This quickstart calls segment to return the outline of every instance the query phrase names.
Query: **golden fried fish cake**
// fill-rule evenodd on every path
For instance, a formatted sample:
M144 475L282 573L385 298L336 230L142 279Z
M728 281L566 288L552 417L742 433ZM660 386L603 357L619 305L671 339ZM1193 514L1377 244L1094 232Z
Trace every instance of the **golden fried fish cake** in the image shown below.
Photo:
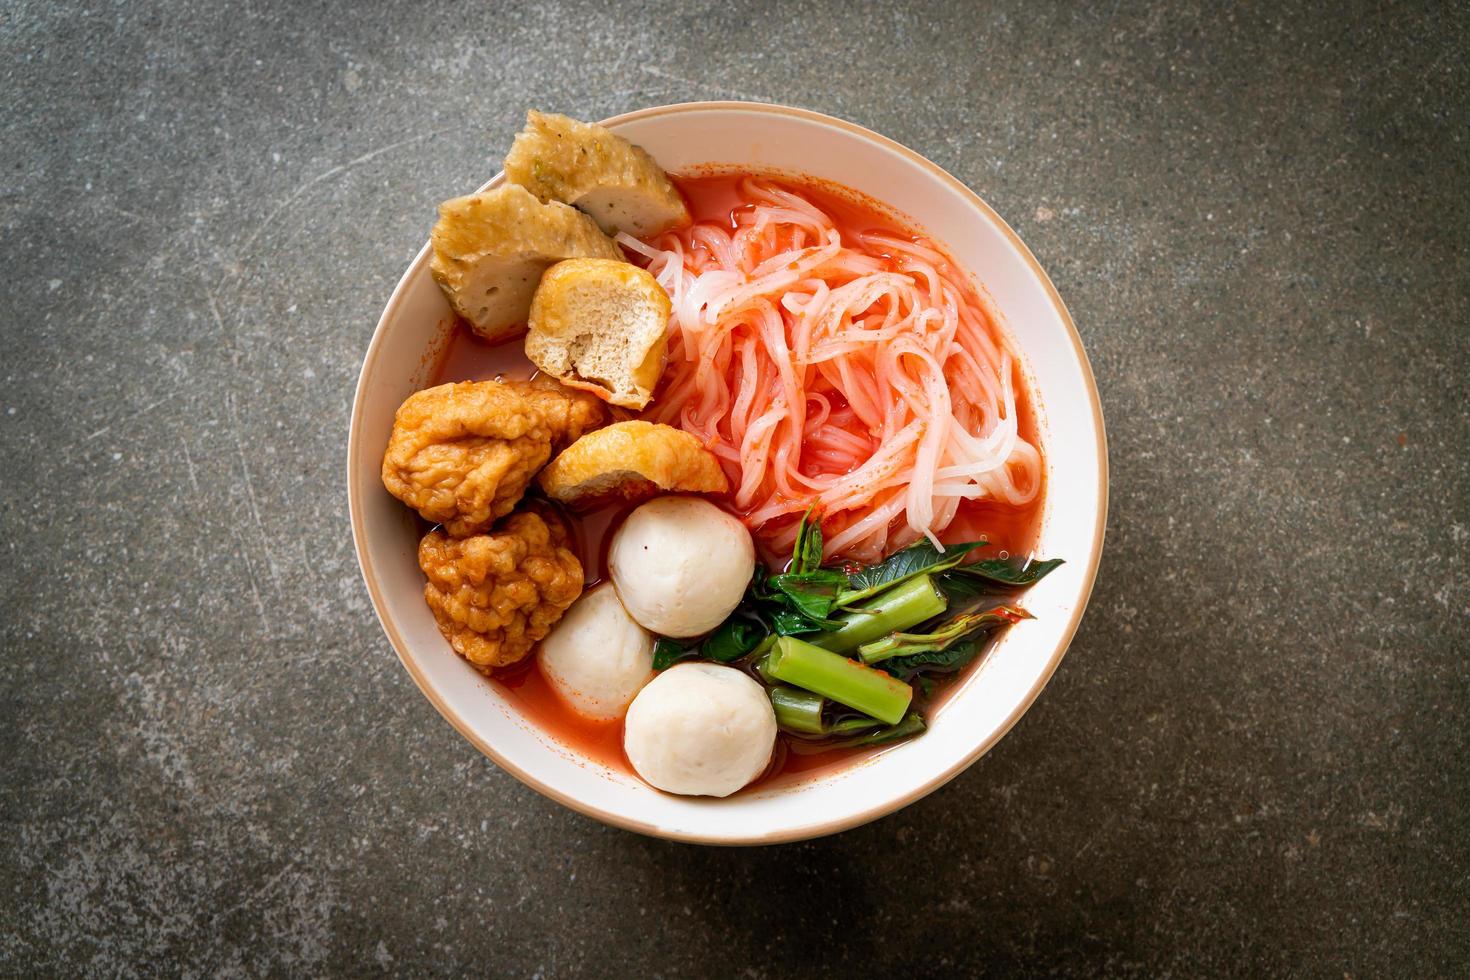
M543 272L555 262L580 256L622 261L622 251L588 216L564 203L540 200L523 188L512 184L443 202L431 235L431 273L456 311L485 339L496 340L514 335L525 325L533 296Z
M605 128L557 114L531 111L505 159L505 172L509 181L523 186L543 201L562 201L590 215L607 235L623 231L637 238L648 238L691 221L685 202L666 174L649 153Z
M418 552L419 564L427 578L424 595L440 629L455 651L484 673L523 660L583 592L583 567L568 545L568 532L562 521L548 509L516 512L490 532L455 540L436 528L422 539Z
M464 537L484 530L515 507L535 475L555 451L605 421L607 412L598 398L540 379L534 382L466 382L446 384L414 393L399 407L382 466L382 479L387 490L431 522L442 524L453 537Z

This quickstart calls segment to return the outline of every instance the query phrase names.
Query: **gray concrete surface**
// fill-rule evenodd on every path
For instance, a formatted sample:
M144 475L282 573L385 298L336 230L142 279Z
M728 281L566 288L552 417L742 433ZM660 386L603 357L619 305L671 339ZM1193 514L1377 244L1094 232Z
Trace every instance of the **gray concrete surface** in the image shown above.
M502 976L1463 976L1470 972L1470 763L1465 716L1470 707L1470 196L1470 15L1464 5L1101 5L539 4L519 8L168 1L154 4L8 4L0 13L0 448L0 691L0 973L189 976L469 973ZM756 851L694 849L613 831L543 800L472 751L417 693L373 621L350 546L342 474L351 389L378 310L429 227L433 205L490 175L528 105L597 117L643 105L703 98L783 100L859 121L925 152L982 193L1030 242L1071 306L1096 367L1112 441L1113 503L1101 581L1071 653L1041 701L995 751L945 789L891 818L835 838Z

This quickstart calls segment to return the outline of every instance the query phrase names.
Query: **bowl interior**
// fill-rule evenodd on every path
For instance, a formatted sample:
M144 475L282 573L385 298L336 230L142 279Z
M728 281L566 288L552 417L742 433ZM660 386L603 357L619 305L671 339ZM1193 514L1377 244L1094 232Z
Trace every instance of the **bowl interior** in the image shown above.
M1034 700L1064 653L1087 601L1100 555L1106 503L1106 458L1101 416L1091 371L1065 308L1036 260L1004 222L959 182L917 154L854 125L806 111L740 103L698 103L641 110L606 122L613 130L648 149L667 170L711 164L794 171L845 184L890 205L947 248L989 294L1026 362L1037 396L1048 475L1038 553L1068 562L1027 593L1025 603L1037 618L1011 628L938 713L929 732L850 767L801 783L714 800L668 796L566 749L527 720L489 683L458 659L439 633L422 597L415 522L379 482L380 461L398 404L425 382L430 366L424 355L440 339L451 312L428 272L427 249L409 267L385 309L366 356L355 400L349 449L349 497L357 552L378 616L404 664L427 697L465 737L505 768L550 797L609 823L664 837L714 843L764 843L830 833L883 815L943 784L995 743Z

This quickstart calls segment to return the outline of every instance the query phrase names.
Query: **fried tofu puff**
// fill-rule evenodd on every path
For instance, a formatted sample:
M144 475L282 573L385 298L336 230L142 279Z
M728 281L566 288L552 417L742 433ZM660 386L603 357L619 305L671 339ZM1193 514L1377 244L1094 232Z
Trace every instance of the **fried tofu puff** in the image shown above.
M540 473L537 479L547 496L579 512L614 502L640 502L665 493L722 493L729 488L717 458L693 435L667 425L634 420L615 423L583 436L563 451Z
M560 519L548 509L515 513L490 532L456 540L436 528L422 539L418 552L419 564L427 578L424 595L440 629L455 651L484 673L522 661L583 592L583 567L569 546L568 531Z
M506 177L545 201L563 201L590 215L606 234L625 232L637 238L646 238L688 223L692 220L682 197L650 154L604 128L557 114L529 111L525 128L518 134L505 160Z
M671 303L667 293L649 272L628 263L597 259L571 259L553 266L544 274L532 302L524 348L527 357L542 371L573 387L588 390L612 404L631 409L643 409L651 399L665 367Z
M441 524L452 537L464 537L484 531L518 504L530 481L554 453L606 421L606 409L595 396L563 387L549 380L450 383L414 393L399 407L382 466L382 479L387 490L430 522Z
M443 202L431 236L431 272L455 310L481 336L493 342L517 334L526 323L534 293L546 268L560 260L582 257L622 261L623 254L615 243L600 232L592 218L563 203L541 200L520 186L509 185Z

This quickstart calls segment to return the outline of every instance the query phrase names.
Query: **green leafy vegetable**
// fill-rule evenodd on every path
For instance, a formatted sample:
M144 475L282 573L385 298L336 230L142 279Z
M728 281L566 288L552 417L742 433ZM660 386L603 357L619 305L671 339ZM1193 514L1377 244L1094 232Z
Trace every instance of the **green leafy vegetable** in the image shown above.
M1019 588L1028 587L1041 579L1063 563L1062 559L1031 561L1019 557L983 559L953 567L950 574L979 580L1008 588Z
M806 633L835 628L835 624L827 620L835 596L847 579L841 572L817 568L806 571L793 571L772 575L762 566L758 565L737 615L743 613L769 625L771 631L779 635ZM793 559L793 567L801 561L799 557Z
M702 640L688 642L662 637L656 640L652 666L659 672L681 661L698 657L722 663L731 663L754 651L770 633L760 621L743 615L738 611Z
M825 734L829 736L843 736L883 727L883 723L876 719L863 715L851 715L833 721L826 726Z
M778 636L812 633L836 628L836 623L827 619L831 606L831 596L838 592L847 579L839 571L818 569L806 572L789 572L773 575L762 565L758 564L741 605L735 614L759 620Z
M822 717L828 701L820 695L787 685L772 686L768 691L778 727L786 731L818 736L827 734L827 725Z
M879 662L874 666L902 680L924 679L927 673L951 673L964 669L977 658L983 647L983 636L955 644L943 650L916 654L910 656L893 658Z
M1014 590L1001 588L981 578L963 575L954 568L934 576L933 581L947 598L951 609L960 611L970 606L980 605L984 599L999 599L1011 594Z
M767 634L767 630L759 623L748 619L740 619L732 616L705 639L701 645L702 656L721 663L729 663L739 659L756 648Z
M962 614L943 623L928 633L893 632L882 639L863 644L858 651L863 662L871 664L887 659L925 653L940 652L957 642L978 632L1017 622L1032 616L1024 610L1010 605L1000 605L983 613Z
M655 644L653 659L653 668L658 671L664 670L680 661L695 656L699 651L699 647L695 645L686 645L670 639L660 637Z
M788 609L779 609L770 613L768 617L771 623L773 633L778 636L801 635L822 632L828 628L825 624L832 621L814 621L799 612Z
M751 581L748 585L743 603L748 605L775 600L779 600L779 596L770 585L771 576L766 566L758 562L755 566Z
M848 607L921 574L942 572L957 566L969 552L986 544L984 540L949 546L941 554L926 538L898 552L877 564L859 570L849 575L847 585L836 601L837 607Z
M866 643L877 640L890 633L909 629L934 618L946 611L947 601L929 576L921 575L885 591L862 609L848 609L839 614L839 628L813 640L814 644L838 653L847 653Z
M853 714L829 720L828 716L842 707L824 697L790 685L777 684L768 690L779 729L806 738L821 740L836 737L840 738L884 727L884 723L867 715Z
M984 599L996 599L1010 595L1038 581L1062 563L1060 559L1030 562L1020 558L987 559L954 567L935 576L936 583L949 599L951 609L958 610L983 604Z
M832 748L852 748L888 744L917 735L926 730L926 724L922 716L916 711L910 711L896 724L865 734L830 742Z
M820 521L816 516L816 507L814 505L808 509L799 522L793 552L793 556L789 571L798 574L817 571L822 564L823 550L823 540Z
M825 697L890 724L897 724L912 701L913 689L906 684L885 673L793 637L783 637L776 644L766 660L766 670L780 681Z
M770 584L786 598L792 607L813 621L824 621L828 618L838 593L846 583L846 576L835 570L818 569L813 571L780 574L771 577Z
M761 681L768 687L779 685L780 681L770 669L770 653L774 646L775 637L770 637L767 642L763 642L752 655L751 665Z
M742 662L767 686L780 730L831 748L885 745L923 733L927 725L919 712L911 709L916 688L929 698L940 675L963 669L981 655L992 632L1030 615L1011 603L1013 595L1056 569L1061 560L989 559L970 561L973 551L986 545L984 539L938 550L925 539L869 567L840 569L822 566L823 539L820 519L814 507L801 516L789 566L777 574L758 564L739 608L712 633L699 640L658 639L653 653L656 671L693 658L725 663Z
M750 653L751 660L758 666L761 659L773 648L779 637L774 634L769 634L764 637Z

